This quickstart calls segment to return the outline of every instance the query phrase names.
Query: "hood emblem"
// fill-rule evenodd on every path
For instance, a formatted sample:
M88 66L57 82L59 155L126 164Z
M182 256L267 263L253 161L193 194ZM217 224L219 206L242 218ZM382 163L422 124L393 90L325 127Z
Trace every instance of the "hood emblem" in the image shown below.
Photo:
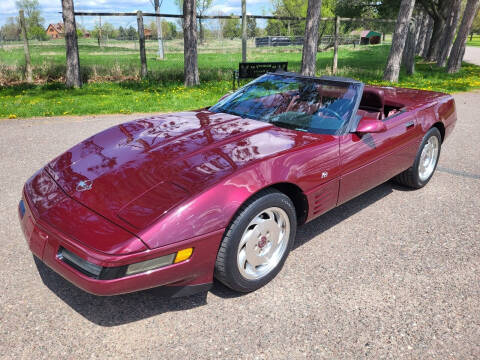
M87 180L83 180L78 182L76 186L76 191L79 192L86 191L91 189L93 185L93 181L88 179Z

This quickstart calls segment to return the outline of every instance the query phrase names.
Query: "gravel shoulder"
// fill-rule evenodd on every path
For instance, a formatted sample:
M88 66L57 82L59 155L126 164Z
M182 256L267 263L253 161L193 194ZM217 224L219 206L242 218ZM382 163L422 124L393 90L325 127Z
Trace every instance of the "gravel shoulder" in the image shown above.
M480 153L478 109L480 92L455 94L459 121L452 137L444 144L438 171L426 188L411 192L391 183L384 184L299 228L296 245L279 276L267 286L254 293L239 296L217 283L211 292L180 299L159 298L155 289L117 297L95 297L75 288L43 265L35 263L24 239L17 218L17 206L23 183L35 171L55 156L81 140L112 125L139 117L135 115L89 116L0 121L0 152L0 189L1 193L0 246L0 358L53 358L57 359L128 358L132 359L177 357L201 359L222 358L242 359L353 358L444 358L480 359Z

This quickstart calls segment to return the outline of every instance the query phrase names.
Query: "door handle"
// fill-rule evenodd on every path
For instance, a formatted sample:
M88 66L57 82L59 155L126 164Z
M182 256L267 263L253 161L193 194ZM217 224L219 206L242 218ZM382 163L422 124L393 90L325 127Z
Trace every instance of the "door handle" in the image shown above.
M411 121L407 122L405 126L406 126L406 129L409 129L414 127L414 121Z

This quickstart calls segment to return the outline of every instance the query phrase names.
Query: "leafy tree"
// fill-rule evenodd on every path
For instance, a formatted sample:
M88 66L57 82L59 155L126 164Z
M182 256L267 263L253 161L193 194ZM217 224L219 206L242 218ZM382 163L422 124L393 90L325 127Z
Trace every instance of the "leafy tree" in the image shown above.
M162 20L161 24L162 28L162 33L163 39L167 40L171 40L177 36L177 29L175 24L171 22L165 21L167 20ZM148 29L152 30L152 38L157 39L157 21L153 21L149 24Z
M291 35L300 36L304 35L305 25L305 21L288 21L272 19L268 19L266 30L267 35L273 36L276 35ZM307 1L303 0L273 0L273 14L277 16L292 17L301 17L305 18L307 14ZM335 15L336 0L323 0L321 9L322 17L331 17ZM333 29L333 24L328 25Z
M19 25L14 17L9 17L6 22L0 29L0 38L4 40L12 41L15 40L19 40L21 31Z
M163 37L168 40L176 38L178 32L177 29L176 25L174 23L163 20L161 24L162 27Z
M125 29L121 26L118 29L118 34L117 39L122 40L127 38L127 33Z
M28 31L27 34L28 38L32 39L43 40L43 41L48 40L48 37L45 30L42 26L31 26Z
M15 3L18 10L23 9L25 14L25 19L27 31L27 37L30 39L34 39L43 40L47 39L43 25L45 19L42 17L38 0L16 0Z
M136 29L132 26L131 26L126 30L127 38L132 39L138 39L138 33Z
M201 16L206 14L209 9L211 8L213 1L214 0L196 0L195 4L196 6L196 12L197 16ZM204 28L202 19L198 19L199 27L199 32L200 42L203 43L204 41ZM183 0L175 0L175 3L181 12L183 13Z
M247 17L247 35L249 38L253 38L257 36L257 32L256 19L254 18Z
M225 22L223 29L223 37L233 39L241 36L241 26L240 19L227 19Z

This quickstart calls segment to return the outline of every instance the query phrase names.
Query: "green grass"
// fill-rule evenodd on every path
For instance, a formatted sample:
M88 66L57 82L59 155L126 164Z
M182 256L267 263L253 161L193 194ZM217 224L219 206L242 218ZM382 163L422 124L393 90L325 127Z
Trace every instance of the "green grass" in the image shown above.
M241 59L241 55L234 46L223 54L221 49L217 49L218 53L200 50L199 61L201 85L194 88L183 88L183 53L168 53L165 61L154 60L154 44L149 44L148 63L150 78L144 81L138 81L139 60L136 52L124 47L119 49L105 48L101 50L92 43L83 43L80 48L81 62L84 75L91 80L80 89L66 89L61 82L50 82L46 84L34 85L19 84L0 87L0 118L9 118L39 116L150 112L165 112L199 108L214 104L220 97L231 89L231 73ZM480 88L480 67L468 64L464 64L460 72L452 75L430 63L425 63L418 59L415 76L407 76L402 72L397 86L448 92L457 92ZM382 81L383 70L389 50L389 44L364 47L342 47L339 53L339 75L355 78L371 84L392 85ZM277 48L267 49L256 49L251 47L248 56L248 61L289 61L289 70L296 71L300 70L301 54L300 49ZM46 59L52 62L45 69L52 69L52 66L64 67L65 56L60 42L49 46L32 44L32 61L39 68ZM7 51L0 51L0 66L19 66L22 62L22 49L11 49ZM317 75L330 75L332 51L317 54ZM118 77L113 76L116 67L118 72ZM114 50L115 56L106 54ZM49 79L56 78L52 75Z
M467 42L467 46L480 46L480 35L474 35L471 41L469 35Z

